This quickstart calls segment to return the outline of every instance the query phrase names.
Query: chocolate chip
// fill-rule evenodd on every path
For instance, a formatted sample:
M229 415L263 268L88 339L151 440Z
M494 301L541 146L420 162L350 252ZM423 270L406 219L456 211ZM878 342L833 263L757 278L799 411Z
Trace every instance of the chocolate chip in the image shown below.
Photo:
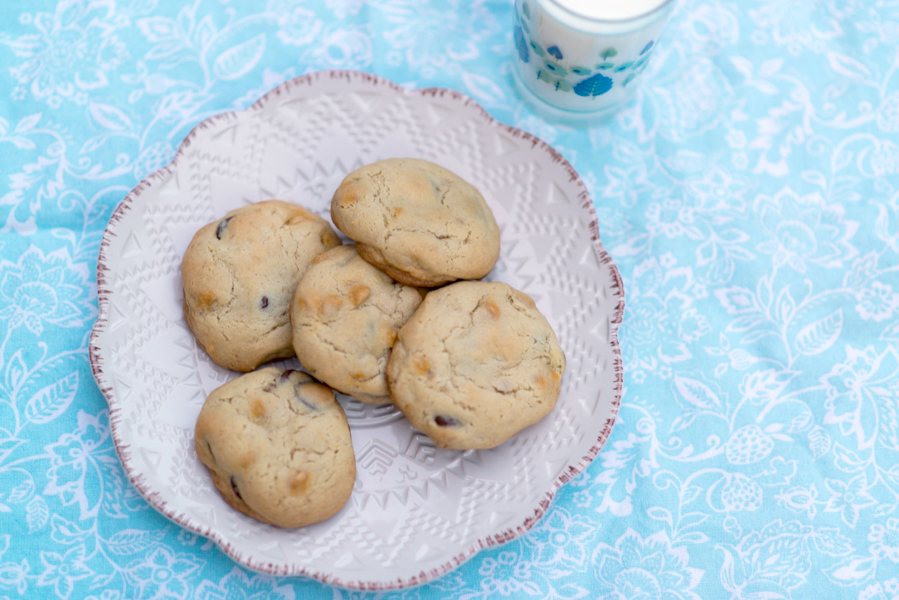
M262 310L267 308L269 304L269 300L267 296L263 296L261 299L261 306Z
M240 493L234 477L232 476L230 479L230 483L233 491L237 497L241 500L243 500L243 499Z
M461 422L452 417L439 415L434 418L435 424L440 427L451 427L460 426Z
M279 380L280 382L284 382L288 380L291 374L297 370L291 369L287 369L280 375Z
M298 400L305 406L311 410L318 411L322 410L318 406L307 399L300 393L299 389L300 385L296 390L296 395Z
M223 233L227 227L228 223L233 217L228 217L219 223L216 229L215 234L217 239L221 239Z

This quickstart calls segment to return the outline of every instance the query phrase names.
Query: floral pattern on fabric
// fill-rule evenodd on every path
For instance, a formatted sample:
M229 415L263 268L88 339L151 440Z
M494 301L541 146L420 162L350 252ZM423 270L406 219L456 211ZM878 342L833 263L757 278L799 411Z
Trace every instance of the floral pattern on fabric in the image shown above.
M668 599L729 598L896 600L899 596L899 146L899 73L894 66L899 14L884 0L726 2L719 0L683 0L641 64L620 65L613 47L597 63L559 74L560 48L538 46L510 2L359 0L236 2L217 0L38 0L0 5L0 432L0 598L388 599L392 600L536 598ZM337 589L306 579L265 576L235 565L208 541L160 517L130 485L112 445L107 407L89 369L88 336L97 314L95 268L102 233L118 202L148 174L170 162L187 132L208 116L249 106L275 85L321 69L362 69L410 87L446 87L468 94L496 118L550 142L585 180L596 206L602 239L623 275L627 304L620 332L625 385L619 419L598 459L559 491L543 518L528 533L504 546L484 549L457 569L419 588L380 593ZM513 59L542 64L547 78L585 93L599 92L614 69L644 70L633 99L605 125L580 130L545 121L521 104L511 83Z

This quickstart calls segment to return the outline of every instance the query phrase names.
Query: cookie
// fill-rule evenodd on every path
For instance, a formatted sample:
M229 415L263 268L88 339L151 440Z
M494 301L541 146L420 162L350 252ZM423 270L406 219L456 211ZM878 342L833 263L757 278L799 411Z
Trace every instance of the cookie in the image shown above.
M455 174L435 164L420 159L390 159L364 166L349 174L340 185L332 198L331 216L335 226L354 241L361 256L400 283L418 287L435 287L459 279L479 279L488 274L498 259L500 248L500 233L492 212L478 190Z
M214 484L225 501L234 508L258 520L285 528L300 527L325 520L340 510L350 497L355 482L356 463L346 416L331 390L300 371L267 367L234 379L213 391L202 407L195 429L195 446L199 459L210 470Z
M440 447L450 449L485 449L497 446L522 429L538 421L552 410L559 396L565 365L565 357L549 324L530 297L501 282L457 282L429 293L415 313L400 330L388 363L387 374L392 400L414 426L427 435Z
M337 235L326 221L298 205L276 200L270 200L246 206L227 213L223 218L205 226L196 233L182 260L181 273L184 292L184 315L199 344L218 365L232 370L247 372L268 361L294 356L289 319L290 301L299 279L312 259L321 252L340 244Z
M360 257L353 246L339 246L316 256L302 278L292 299L290 317L293 334L293 346L300 361L311 374L334 389L368 403L389 403L386 373L387 362L399 329L421 303L422 295L417 289L398 283Z

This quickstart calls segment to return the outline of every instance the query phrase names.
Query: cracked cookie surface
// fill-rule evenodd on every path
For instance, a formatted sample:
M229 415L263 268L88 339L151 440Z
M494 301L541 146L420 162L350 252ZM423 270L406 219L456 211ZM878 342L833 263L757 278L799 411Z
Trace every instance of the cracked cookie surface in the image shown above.
M484 198L476 188L455 174L433 163L417 159L388 159L364 166L349 174L337 189L332 199L331 216L336 226L355 242L360 255L400 283L418 287L435 287L459 279L480 279L489 273L498 259L500 248L500 233L494 217Z
M450 449L485 449L497 446L522 429L540 420L552 410L560 393L566 360L551 327L530 297L506 284L498 282L457 282L429 293L418 309L400 330L388 363L387 374L392 401L415 427L427 435L440 447Z
M334 389L368 403L389 403L389 395L385 373L388 359L399 329L420 305L422 296L416 288L397 283L384 273L361 258L353 246L346 245L331 249L315 257L300 281L291 303L290 315L294 348L301 363L314 376Z
M287 528L300 527L325 520L339 511L350 497L356 477L356 463L346 416L331 390L303 372L272 367L267 367L239 377L214 390L203 405L195 429L195 447L201 461L210 470L214 484L225 501L234 508L260 521Z
M321 252L340 244L339 238L327 222L301 206L277 200L267 200L231 211L222 218L201 228L194 236L182 260L181 273L184 292L184 315L199 344L219 366L246 373L267 361L294 356L289 319L289 304L297 283L312 259Z

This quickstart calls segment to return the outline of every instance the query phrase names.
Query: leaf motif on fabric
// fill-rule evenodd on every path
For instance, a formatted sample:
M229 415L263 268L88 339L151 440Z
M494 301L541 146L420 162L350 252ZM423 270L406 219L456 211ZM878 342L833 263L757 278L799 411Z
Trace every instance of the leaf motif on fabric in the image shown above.
M263 33L228 49L221 53L213 64L213 72L219 79L228 81L238 79L252 70L265 52L266 44L266 37Z
M651 242L651 238L648 234L642 233L636 235L630 236L627 241L612 248L609 251L612 256L622 258L639 255L644 252L649 246Z
M720 577L722 585L727 591L736 592L739 586L741 588L744 581L744 576L741 561L736 557L737 553L736 549L732 546L728 544L718 544L714 547L724 553L724 557L720 573Z
M753 67L751 61L746 58L738 56L731 57L731 61L735 68L742 74L747 78L751 78L753 75Z
M501 103L506 100L504 91L492 80L484 76L472 73L463 73L462 78L468 92L478 100L489 105L495 105Z
M84 539L89 536L91 532L83 530L74 523L55 513L51 520L52 531L51 536L53 540L59 543L68 545Z
M801 175L804 180L825 190L827 189L827 182L826 178L820 171L812 170L806 170L801 173Z
M890 210L885 205L881 204L878 207L878 216L875 222L874 230L878 238L885 243L894 251L899 251L899 226L893 227L891 223L894 221ZM892 231L893 229L898 229L894 234Z
M701 532L694 531L679 535L677 539L679 542L683 542L695 544L699 545L707 543L710 540L709 536Z
M77 392L79 379L77 371L73 371L66 377L40 390L29 400L24 412L26 418L36 424L43 424L48 423L62 414L68 407L74 399Z
M158 16L137 20L137 24L142 34L146 37L149 42L156 42L174 39L178 37L178 27L175 21L169 18Z
M19 122L16 127L15 132L19 134L29 131L35 127L38 123L42 117L42 113L36 113L29 116L22 118Z
M825 429L819 425L816 425L807 435L809 442L809 446L812 451L813 457L817 459L823 456L830 450L831 444L831 438Z
M212 15L206 15L196 27L193 37L198 47L202 48L206 48L218 32L213 20Z
M666 523L669 527L673 527L673 522L671 512L666 508L658 506L648 508L646 512L649 517L655 520Z
M828 63L834 71L838 74L851 79L861 79L871 77L871 71L861 62L844 54L833 51L827 51L827 57Z
M92 118L101 126L112 131L125 132L133 130L134 126L131 120L119 109L113 106L106 104L92 102L89 106L88 110Z
M782 290L778 295L775 315L779 323L787 323L793 315L796 309L796 303L792 296L788 287Z
M842 471L849 473L856 473L864 469L868 465L869 461L861 459L856 453L844 447L839 442L835 442L833 447L836 457L835 466Z
M14 504L23 502L30 497L34 490L34 482L30 473L16 469L17 472L24 473L25 477L10 490L7 499L8 502Z
M683 513L678 520L677 524L679 530L681 530L697 526L701 524L708 519L709 515L708 513L698 512Z
M717 394L713 391L705 384L695 379L682 376L676 375L674 379L674 384L679 396L679 398L691 405L704 410L715 409L720 410L721 406L721 401Z
M872 556L859 556L855 555L845 559L836 565L826 570L825 575L833 582L841 586L855 586L869 579L874 573L877 563L876 557Z
M767 77L772 76L778 73L783 65L784 61L781 57L775 59L767 60L761 63L758 71L759 75Z
M774 369L765 369L767 370L750 372L741 381L739 389L743 396L753 404L760 405L777 399L788 384L797 375L794 371Z
M149 542L158 537L151 532L147 531L132 529L124 529L116 533L108 540L107 545L108 550L114 554L122 556L133 554L142 550L148 546Z
M704 414L705 411L693 410L689 410L675 418L670 428L669 433L670 434L686 429L692 424L699 415Z
M35 496L26 507L26 521L29 530L29 534L34 532L45 526L49 519L49 508L42 496Z
M810 356L819 354L831 348L839 338L843 328L843 316L842 309L838 309L829 315L806 325L797 333L795 340L795 348L803 354Z
M814 416L810 410L807 409L793 418L787 430L790 433L797 433L805 431L811 426L814 421Z
M837 528L830 528L824 527L816 530L811 536L816 548L821 552L833 556L839 556L847 554L855 550L851 539L841 534Z
M63 353L39 365L35 371L28 374L27 380L23 381L19 392L21 400L28 399L29 403L43 391L52 388L55 384L39 388L43 383L55 379L57 373L70 373L69 377L87 362L88 358L86 350L78 350ZM59 383L68 379L56 380Z
M18 446L25 442L25 440L13 437L10 434L7 430L0 428L0 464L4 461L6 457L10 455Z
M94 151L100 148L109 139L109 135L104 133L93 137L86 141L83 145L80 151L81 154L89 153Z
M27 368L22 357L22 351L18 349L7 362L5 373L5 381L7 390L11 393L14 390L22 383L24 376L27 371Z

